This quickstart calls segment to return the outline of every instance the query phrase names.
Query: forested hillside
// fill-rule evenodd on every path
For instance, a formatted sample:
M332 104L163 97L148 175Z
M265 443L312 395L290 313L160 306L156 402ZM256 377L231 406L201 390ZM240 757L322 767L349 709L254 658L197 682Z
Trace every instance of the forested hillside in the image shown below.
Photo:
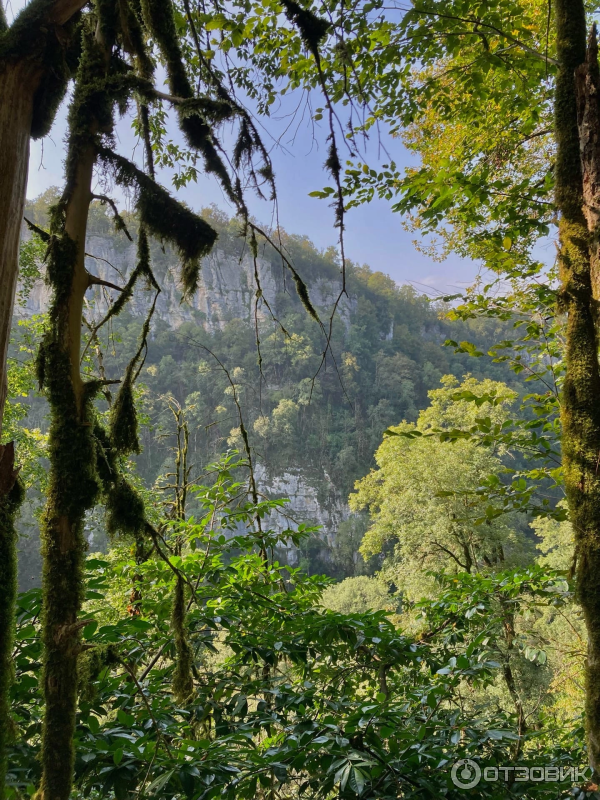
M136 461L140 476L149 487L172 467L172 401L184 412L191 431L188 460L197 475L226 448L243 449L230 379L235 385L242 414L260 469L261 483L272 495L290 497L297 519L324 526L301 556L307 569L343 577L365 567L355 559L366 521L350 516L346 500L355 482L370 470L384 430L403 421L413 422L428 403L428 391L438 387L443 375L499 378L515 382L515 375L489 358L474 359L443 344L447 339L468 340L485 352L502 336L506 323L476 320L466 323L447 320L448 305L432 301L409 286L397 286L391 278L364 265L348 264L347 291L334 318L330 346L323 360L326 336L319 324L305 312L288 277L286 284L280 257L269 245L260 252L260 269L264 298L257 301L241 266L252 266L245 243L238 238L236 223L212 208L204 213L219 232L216 256L205 265L197 295L181 305L174 292L177 260L173 250L152 244L154 271L167 283L166 297L159 297L158 312L138 385L145 421L141 437L143 449ZM339 262L334 248L320 253L305 235L283 235L283 244L326 325L341 284ZM128 277L135 265L135 248L98 203L93 208L87 248L89 269L113 281L116 266ZM141 290L133 298L134 313L123 311L97 341L108 379L120 374L136 350L148 302ZM47 297L42 280L36 280L19 315L24 318L44 311ZM48 218L47 206L55 193L51 191L27 206L26 217L43 228ZM86 313L91 326L105 314L111 292L95 290ZM33 399L26 425L45 430L43 399ZM224 270L229 280L217 280Z
M600 71L596 26L600 0L411 0L405 3L280 0L0 0L0 800L591 800L600 800ZM468 258L479 276L462 294L434 301L351 258L348 232L365 209L381 209L417 236L422 254ZM32 146L63 126L64 146L54 145L59 187L27 202ZM290 207L298 215L304 193L318 210L304 236L281 229ZM333 246L321 253L310 242L326 218ZM230 216L198 199L205 186L225 200ZM412 263L406 273L417 287L423 275ZM295 174L285 174L287 154L295 156Z

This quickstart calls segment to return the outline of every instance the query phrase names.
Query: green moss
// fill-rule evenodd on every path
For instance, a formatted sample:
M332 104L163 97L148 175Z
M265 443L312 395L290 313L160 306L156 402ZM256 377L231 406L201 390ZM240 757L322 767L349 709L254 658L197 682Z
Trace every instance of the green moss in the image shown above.
M118 466L116 455L113 450L109 436L105 428L96 421L93 432L96 450L96 466L98 477L102 486L103 493L107 493L118 476Z
M84 532L85 513L98 501L100 487L96 466L97 447L94 435L95 417L93 399L99 382L88 383L79 398L72 383L71 362L67 333L69 329L69 307L78 246L64 231L65 211L63 202L51 210L51 237L48 248L48 278L53 290L49 329L42 346L42 355L39 360L39 374L49 402L51 419L48 440L48 455L50 464L47 500L41 526L43 565L42 583L43 599L42 605L43 679L45 703L41 753L43 776L40 790L41 796L58 800L67 800L70 793L74 758L73 741L77 695L76 676L80 642L79 629L76 625L84 596L84 562L86 547Z
M327 21L318 17L310 11L302 7L294 0L281 0L281 4L285 10L286 15L290 21L296 24L300 32L301 37L304 43L319 63L320 59L318 49L321 42L326 36L331 27Z
M136 538L144 532L146 524L145 511L143 500L140 495L123 476L116 450L106 430L97 423L94 429L94 436L96 447L96 457L97 473L102 485L102 497L106 511L106 527L110 536L125 535Z
M194 93L192 85L186 71L174 18L173 5L163 0L140 0L145 26L160 48L166 67L171 94L187 100L193 98ZM226 168L213 141L213 131L201 113L196 115L193 103L178 108L180 127L190 147L200 152L203 157L206 171L216 175L229 198L237 205L240 195L235 191Z
M183 580L178 576L175 585L171 618L175 647L175 666L172 685L174 696L178 702L183 703L190 699L194 689L192 676L193 654L187 638L185 627L185 618L186 614L185 603L185 588Z
M31 129L31 135L33 139L39 139L49 134L59 107L66 93L71 73L67 60L65 50L57 38L51 37L48 41L47 51L52 51L46 55L52 63L52 68L44 70L38 87L34 96Z
M136 453L140 452L138 433L137 415L133 393L132 375L127 375L121 386L111 410L110 431L111 441L116 451L121 454Z
M5 792L5 778L7 765L6 750L10 729L10 713L9 692L13 674L12 655L15 625L15 607L17 592L17 533L15 525L15 518L24 497L24 490L21 482L17 479L11 491L0 500L0 800L4 800Z
M149 33L159 46L165 62L169 79L170 90L173 95L184 98L189 98L193 94L188 76L185 69L174 18L172 4L163 0L141 0L140 4L144 23Z
M178 250L183 262L183 267L181 276L186 295L193 292L196 288L200 259L211 251L218 234L207 222L177 201L166 191L125 158L105 148L100 148L99 155L112 172L117 183L136 192L138 209L142 224L155 236L173 243Z
M556 45L559 67L556 82L554 111L555 115L555 133L558 146L556 160L556 201L558 207L567 218L580 217L582 213L581 196L581 170L575 87L575 69L585 61L586 43L586 24L584 4L579 0L555 0L555 8L557 37Z
M119 654L116 645L107 645L97 646L81 655L78 661L78 691L80 699L89 703L93 702L97 695L97 688L96 683L101 674L105 669L117 666L120 662Z
M118 41L121 30L121 7L127 4L116 3L112 0L93 0L93 7L102 37L105 42L114 42Z
M142 21L141 9L138 0L130 0L125 7L121 6L121 19L123 43L126 51L134 57L139 75L146 79L150 79L154 72L154 66L152 60L149 55L142 27Z
M598 346L591 278L590 236L583 211L583 192L577 119L575 71L585 60L586 23L584 6L581 0L556 0L558 73L556 84L555 109L556 136L558 147L556 163L556 201L559 213L561 304L567 314L566 369L561 408L563 465L565 486L575 538L577 566L577 593L582 606L588 632L589 654L586 669L586 716L590 760L597 777L600 769L600 476L598 472L598 455L600 451L600 372L598 362Z
M144 503L142 498L132 485L121 476L117 477L107 493L105 501L106 511L106 522L107 532L113 536L120 534L135 536L144 531L146 524Z
M317 313L309 297L307 286L296 271L294 270L292 274L298 296L303 305L306 310L316 321L320 321Z

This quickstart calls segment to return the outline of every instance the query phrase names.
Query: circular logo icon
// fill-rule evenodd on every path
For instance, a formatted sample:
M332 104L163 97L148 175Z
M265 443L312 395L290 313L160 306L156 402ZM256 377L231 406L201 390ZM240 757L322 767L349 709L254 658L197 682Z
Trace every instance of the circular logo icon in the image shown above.
M481 779L481 769L477 763L470 759L462 759L454 763L451 772L451 779L455 786L462 789L469 789L477 786Z

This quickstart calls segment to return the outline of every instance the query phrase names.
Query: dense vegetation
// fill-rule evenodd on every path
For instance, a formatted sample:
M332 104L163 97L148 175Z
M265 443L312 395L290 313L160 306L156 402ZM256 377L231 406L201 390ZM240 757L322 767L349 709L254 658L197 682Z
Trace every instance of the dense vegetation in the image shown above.
M171 455L172 401L183 411L191 430L188 458L197 475L228 446L242 447L237 411L231 392L230 377L236 386L250 440L259 461L273 477L295 468L316 488L324 506L345 500L355 482L369 471L384 430L401 421L414 422L443 376L453 375L460 381L467 371L480 378L491 376L507 379L523 392L523 382L502 364L478 361L443 344L448 339L470 340L486 351L508 330L505 323L481 320L463 322L446 320L446 304L431 301L408 286L399 287L386 275L349 263L347 281L350 300L344 318L336 317L329 356L321 369L324 334L281 280L272 310L278 321L262 319L258 331L261 365L257 357L257 333L250 307L246 318L223 320L219 331L206 331L202 312L194 312L198 319L175 327L167 320L157 320L138 385L140 408L147 421L141 432L142 452L136 459L137 471L149 487L166 471ZM122 372L137 348L143 318L122 312L106 333L99 334L97 346L104 355L104 371L109 380ZM282 236L288 255L310 289L325 279L335 286L339 280L339 266L334 249L320 254L305 236ZM364 526L358 518L344 523L333 554L317 541L303 546L309 572L321 571L343 577L361 568L361 562L344 553L346 535L357 538L351 550L356 551ZM220 258L238 261L245 247L235 236L236 224L209 208L205 215L219 232ZM113 233L110 219L99 206L95 210L89 232L117 250L128 246L125 236ZM44 227L48 220L47 204L55 193L51 191L26 207L27 218ZM21 257L29 280L22 288L22 301L42 262L35 263L35 241L29 240ZM176 254L151 248L156 273L161 279L175 267ZM44 430L45 403L34 398L25 427ZM31 326L43 326L42 317L30 322L20 321L15 330L15 348L19 347L19 334L30 337ZM87 314L90 325L102 316L105 307L98 292L95 305L88 305ZM271 263L273 276L282 273L277 252L266 248L261 255ZM35 566L23 563L23 575L35 575ZM319 308L325 318L331 308Z
M600 796L600 361L598 348L600 161L600 69L594 16L599 5L578 0L442 0L396 4L233 0L228 4L179 0L33 0L11 25L0 4L0 443L0 800L99 798L414 798L583 798ZM263 228L248 212L248 190L277 205L277 185L261 127L289 92L305 97L312 122L325 125L327 186L312 193L331 204L339 245L318 254L306 239ZM492 277L437 305L348 260L343 234L352 208L379 194L423 237L421 247L476 258ZM184 303L197 291L201 265L217 243L232 259L247 257L256 306L248 321L227 314L213 333L197 313L177 329L156 318L157 303L167 289ZM338 527L334 551L326 553L315 527L288 517L285 500L265 493L265 479L293 467L317 482L321 498L348 496L356 515ZM30 139L46 135L70 84L63 187L29 206L29 233L18 256ZM159 167L171 171L175 191L204 172L217 181L236 215L231 221L214 209L198 215L161 185ZM134 246L129 272L109 280L93 271L86 249L92 232L107 234L114 224L117 250ZM403 140L420 159L417 168L369 167L368 141L381 125ZM8 339L15 293L27 296L43 263L49 298L48 314L21 323ZM31 554L41 558L42 586L17 595L17 522L20 508ZM281 272L274 298L262 291L260 260L265 258ZM123 154L118 133L127 115L140 146ZM540 244L548 235L557 237L557 265L539 260ZM110 193L118 185L130 209L122 214ZM324 276L333 289L321 303L315 284ZM297 568L288 557L291 547L302 554Z

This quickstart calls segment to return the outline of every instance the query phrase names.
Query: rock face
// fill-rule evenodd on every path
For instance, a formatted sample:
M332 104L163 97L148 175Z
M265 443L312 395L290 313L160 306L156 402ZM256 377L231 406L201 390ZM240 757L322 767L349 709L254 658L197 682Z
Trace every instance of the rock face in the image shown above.
M253 323L256 315L260 321L271 316L265 303L257 302L255 264L246 247L238 253L217 248L203 261L199 285L194 295L181 303L181 290L177 278L178 264L174 253L157 249L152 259L160 275L161 290L155 313L171 327L177 328L186 322L196 323L211 332L224 327L229 320L238 319ZM262 491L273 497L290 499L285 511L290 516L275 515L269 523L278 531L295 526L291 520L322 526L322 538L327 546L333 545L338 525L351 514L344 498L337 494L326 473L308 476L297 470L287 471L280 475L270 475L260 464L258 478ZM87 269L99 278L122 286L135 266L137 249L133 243L122 244L111 235L91 235L87 242ZM256 270L262 294L271 308L276 310L278 294L295 292L293 281L284 272L281 265L260 256L256 262ZM329 309L337 299L340 289L339 281L324 277L319 277L307 283L311 299L316 308ZM49 289L43 281L39 281L31 291L26 305L16 309L17 316L26 317L46 311L50 303ZM105 314L116 291L96 287L88 292L88 319L99 321ZM145 315L151 300L150 293L142 290L135 292L131 305L132 314ZM356 301L344 296L338 305L338 313L348 326ZM286 554L292 564L296 560L293 548Z
M257 300L257 285L254 260L245 246L238 253L217 248L203 261L198 288L193 296L182 302L181 287L177 279L178 266L176 255L169 251L160 255L161 290L156 307L157 316L176 329L185 322L194 322L211 331L221 328L230 320L239 319L252 323L256 312L259 320L270 318L266 304ZM86 247L89 254L85 264L89 272L106 281L121 285L136 266L136 244L119 245L114 237L103 235L90 235ZM262 295L272 309L277 307L277 296L282 292L295 293L292 278L269 260L259 256L256 260L256 272ZM308 284L311 300L316 307L326 309L332 306L340 291L339 282L326 278L318 278ZM16 309L19 316L29 316L43 312L49 307L49 288L40 280L31 291L26 305ZM88 300L93 308L93 316L99 319L105 314L114 291L97 288L88 292ZM148 306L147 293L139 291L134 296L131 308L134 314L144 315ZM339 315L347 325L356 301L344 296L337 307Z
M329 490L327 499L323 501L319 496L319 491L300 470L286 471L279 475L269 475L263 466L258 464L256 477L261 491L272 498L285 498L289 500L289 504L285 506L282 513L272 514L267 524L274 530L280 533L287 529L296 527L297 523L303 522L321 526L321 534L325 547L332 547L335 543L335 533L340 523L349 518L349 509L343 498L336 493L328 475L324 472L323 477ZM291 544L286 550L287 561L293 565L297 564L297 551Z

